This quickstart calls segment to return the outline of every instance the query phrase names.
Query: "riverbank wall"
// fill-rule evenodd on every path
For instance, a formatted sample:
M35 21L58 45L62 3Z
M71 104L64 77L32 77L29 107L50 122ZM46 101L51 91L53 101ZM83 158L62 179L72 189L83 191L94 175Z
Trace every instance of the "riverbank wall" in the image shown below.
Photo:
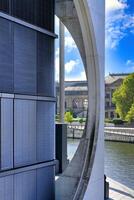
M85 125L82 125L77 124L73 125L68 125L67 132L67 138L78 139L80 139L82 136L84 131Z
M108 141L112 141L123 142L134 143L134 128L129 128L113 127L105 127L104 130L105 140Z
M104 130L105 141L112 141L121 142L134 143L134 128L111 127L105 127ZM77 125L68 125L67 136L68 138L79 139L82 137L85 125L84 127L84 125L80 125L76 124Z

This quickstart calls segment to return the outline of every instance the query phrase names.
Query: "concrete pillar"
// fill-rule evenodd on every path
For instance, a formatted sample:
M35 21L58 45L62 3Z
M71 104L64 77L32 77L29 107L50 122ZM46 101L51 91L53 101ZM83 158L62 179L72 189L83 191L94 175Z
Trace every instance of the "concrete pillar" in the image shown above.
M60 118L60 122L63 123L64 123L64 119L65 105L65 98L64 83L65 72L64 65L64 26L62 22L60 20L59 33L59 41L60 53L59 58L60 62L59 60L60 66L60 95L59 102Z

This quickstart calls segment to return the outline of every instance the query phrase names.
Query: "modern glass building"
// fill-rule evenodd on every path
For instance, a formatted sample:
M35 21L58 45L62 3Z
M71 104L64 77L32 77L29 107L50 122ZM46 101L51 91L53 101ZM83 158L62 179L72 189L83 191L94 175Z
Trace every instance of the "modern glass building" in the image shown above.
M55 36L54 31L54 0L0 0L0 144L0 200L50 200L54 199L54 167L55 151L54 124L55 102L54 79L54 40Z

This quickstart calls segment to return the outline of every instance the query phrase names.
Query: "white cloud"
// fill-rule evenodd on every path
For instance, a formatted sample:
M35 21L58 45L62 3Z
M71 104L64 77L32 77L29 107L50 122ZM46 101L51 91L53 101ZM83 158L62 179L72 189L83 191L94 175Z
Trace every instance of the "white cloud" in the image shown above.
M66 77L66 81L82 81L87 80L86 77L85 71L81 71L79 77L78 75L76 76L72 76L74 77L68 76Z
M86 77L84 71L81 72L81 71L78 73L81 75L77 76L79 75L75 76L77 75L72 75L71 72L75 72L76 69L76 72L78 68L76 67L79 65L81 65L81 63L78 56L74 55L74 58L70 60L66 63L65 64L65 79L68 80L86 80ZM72 51L77 49L77 47L71 35L65 26L65 54L67 54L71 52ZM56 81L59 81L59 47L58 43L59 39L56 44L56 48L57 46L55 53L55 77ZM58 35L59 31L59 20L56 16L55 21L55 26L56 32Z
M119 44L122 39L127 36L129 32L134 33L134 15L128 14L125 13L127 7L128 9L128 6L125 0L124 1L118 0L106 0L106 39L105 44L106 42L106 48L115 49Z
M131 63L132 61L131 60L127 60L126 65L132 64Z
M106 13L117 10L123 9L127 7L126 1L112 0L106 0Z
M66 35L65 38L65 48L67 48L67 51L70 52L74 49L78 48L77 47L72 37L70 36L72 35Z
M67 51L67 52L71 52L72 50L77 48L77 47L71 35L66 27L65 28L65 47ZM55 30L56 34L59 34L59 20L55 15Z
M87 78L86 79L86 74L84 70L82 73L81 71L80 79L82 80L86 80Z
M126 63L127 68L129 72L134 72L134 60L127 60Z
M73 50L77 48L77 47L74 40L73 39L70 33L66 27L65 28L65 47L67 51L67 52L71 52Z
M78 59L76 60L71 60L65 64L65 72L68 73L72 72L75 67L80 63Z
M76 66L77 68L77 65L81 64L80 63L79 59L75 59L77 60L71 60L66 63L65 64L65 74L69 74L76 68L77 70ZM56 81L59 81L59 48L57 48L55 54L55 77Z

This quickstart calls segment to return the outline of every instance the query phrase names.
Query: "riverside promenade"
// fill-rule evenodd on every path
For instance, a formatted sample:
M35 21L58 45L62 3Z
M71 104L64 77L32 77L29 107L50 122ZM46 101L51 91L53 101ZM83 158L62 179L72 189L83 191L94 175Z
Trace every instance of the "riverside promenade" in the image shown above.
M107 178L107 180L109 183L109 190L110 188L109 193L109 200L134 200L134 190L130 189L127 187L109 178Z

